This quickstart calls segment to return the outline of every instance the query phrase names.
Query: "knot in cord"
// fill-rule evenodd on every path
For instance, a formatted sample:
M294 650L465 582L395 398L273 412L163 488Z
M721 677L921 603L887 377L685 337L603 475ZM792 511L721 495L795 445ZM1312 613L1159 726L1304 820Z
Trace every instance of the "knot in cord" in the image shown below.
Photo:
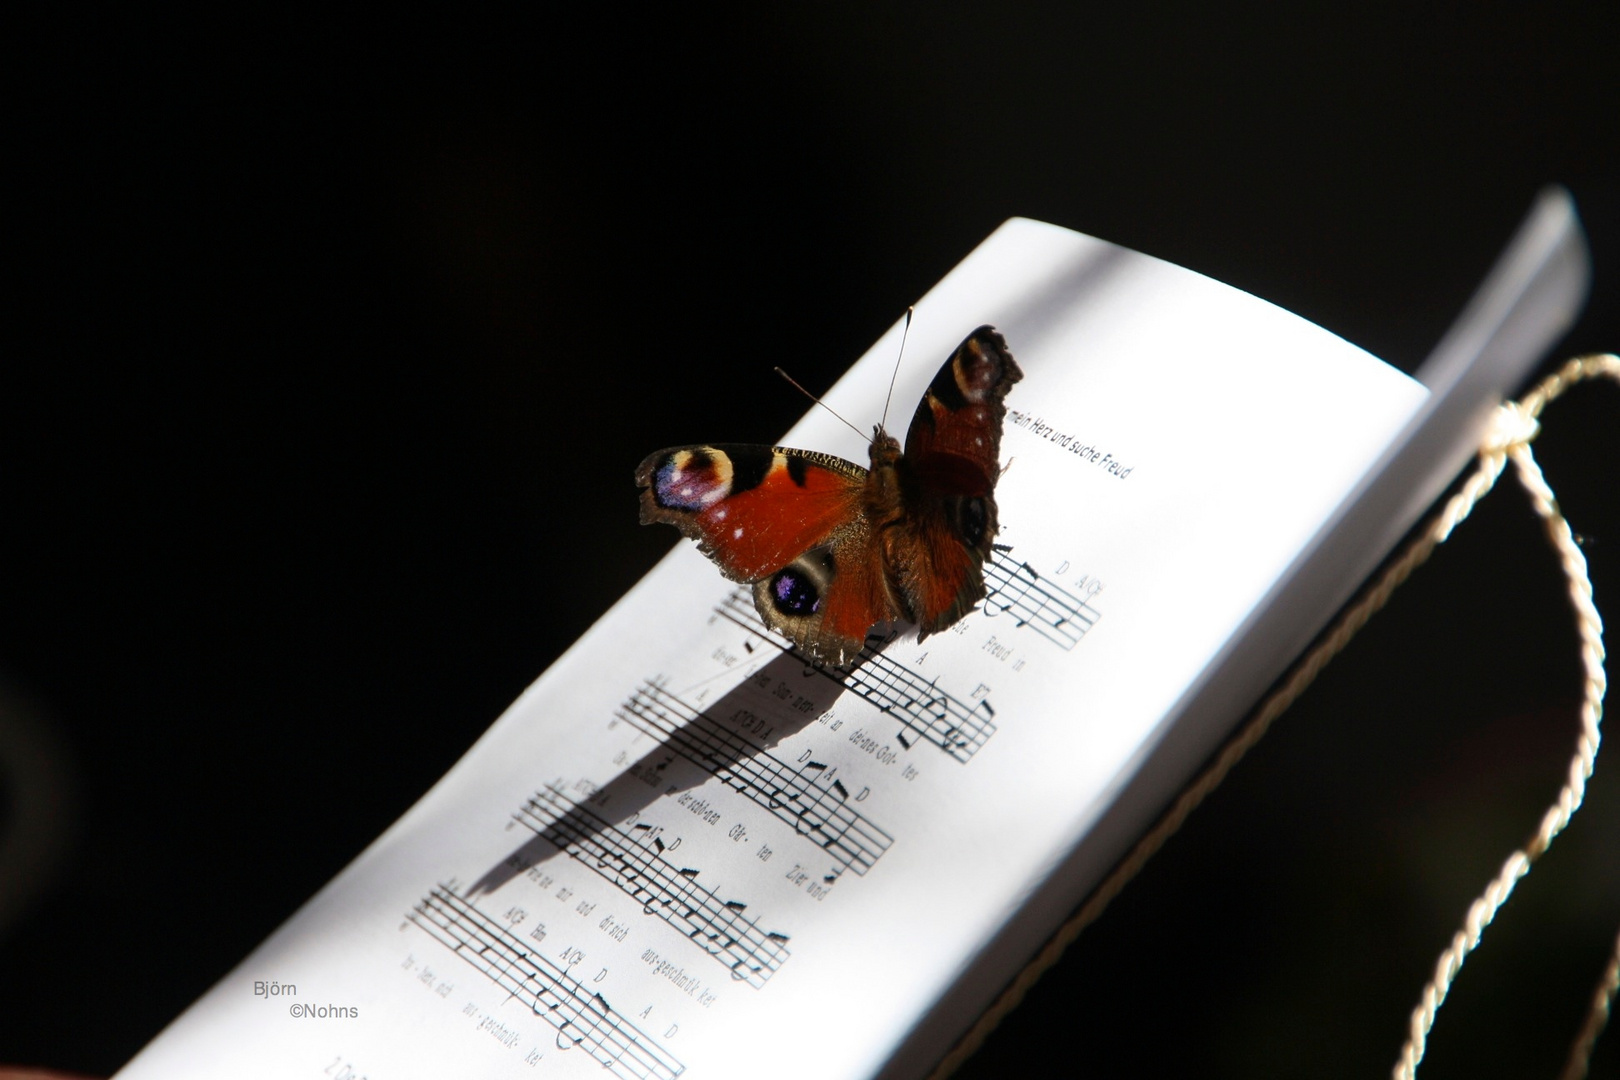
M1532 408L1518 401L1507 401L1500 404L1494 413L1481 447L1481 453L1505 453L1514 446L1527 444L1534 440L1541 430Z

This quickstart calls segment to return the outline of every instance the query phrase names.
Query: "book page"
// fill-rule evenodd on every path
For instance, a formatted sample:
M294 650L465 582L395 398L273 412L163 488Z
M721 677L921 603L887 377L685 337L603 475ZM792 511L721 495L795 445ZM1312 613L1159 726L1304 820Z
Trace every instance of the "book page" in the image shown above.
M519 698L439 785L118 1075L129 1080L215 1076L369 1080L440 1077L871 1076L1110 805L1207 665L1424 403L1424 388L1347 343L1271 305L1185 270L1057 227L1017 219L1004 225L918 304L896 385L891 416L906 419L946 355L978 324L996 325L1026 375L1007 397L997 552L980 609L924 642L907 626L878 626L857 661L841 669L812 666L763 626L748 596L684 541ZM879 420L899 346L898 324L825 396L829 405L862 427ZM782 443L867 462L863 441L824 411L812 410ZM626 464L626 528L634 527L636 495Z

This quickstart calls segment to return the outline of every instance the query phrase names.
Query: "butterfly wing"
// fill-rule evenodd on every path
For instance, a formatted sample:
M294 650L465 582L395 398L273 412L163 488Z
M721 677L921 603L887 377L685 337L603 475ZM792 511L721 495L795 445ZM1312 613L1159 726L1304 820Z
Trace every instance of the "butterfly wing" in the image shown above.
M868 471L835 456L776 447L721 444L670 448L650 455L636 468L642 523L666 522L694 540L728 579L752 584L755 603L763 620L817 660L840 664L858 652L871 625L900 613L889 591L864 507Z
M905 517L904 557L896 560L900 588L922 638L954 623L985 595L982 566L991 554L998 523L994 489L1000 474L999 448L1005 413L1004 396L1023 375L997 330L983 325L968 336L940 368L918 405L906 437L904 461L912 479Z
M933 490L957 494L990 496L1000 472L999 449L1005 411L1004 399L1012 386L1024 376L995 328L983 325L969 335L938 370L918 406L907 433L904 452L912 470Z
M888 585L878 546L871 539L869 519L859 515L832 536L829 542L811 549L753 585L755 605L765 623L789 638L800 650L821 663L841 665L853 659L861 649L873 624L903 615Z

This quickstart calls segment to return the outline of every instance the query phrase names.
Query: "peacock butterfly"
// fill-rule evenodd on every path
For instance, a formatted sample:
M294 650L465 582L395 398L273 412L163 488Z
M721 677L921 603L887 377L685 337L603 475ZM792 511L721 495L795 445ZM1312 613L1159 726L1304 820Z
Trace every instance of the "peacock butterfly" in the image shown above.
M999 447L1005 411L1003 398L1023 375L996 329L985 325L969 334L934 376L911 421L904 448L878 424L870 444L870 470L836 456L811 451L743 444L692 445L659 450L636 467L641 523L667 522L692 539L730 580L749 583L761 618L817 662L843 664L858 653L870 628L879 621L903 619L916 623L919 639L951 626L984 597L983 568L999 526L993 489L1000 474Z

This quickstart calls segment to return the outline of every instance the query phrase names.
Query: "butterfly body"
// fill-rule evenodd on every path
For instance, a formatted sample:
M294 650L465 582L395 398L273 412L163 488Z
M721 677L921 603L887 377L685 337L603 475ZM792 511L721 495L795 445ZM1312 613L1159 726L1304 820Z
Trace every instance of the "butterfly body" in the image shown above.
M982 327L970 334L940 369L916 410L904 444L876 427L866 470L833 454L741 444L693 445L662 450L647 457L636 469L643 523L666 522L693 540L730 580L749 583L762 619L818 662L841 664L855 657L873 623L901 619L916 623L920 639L954 624L984 596L982 563L990 557L998 522L994 497L1005 394L1023 375L994 328Z

